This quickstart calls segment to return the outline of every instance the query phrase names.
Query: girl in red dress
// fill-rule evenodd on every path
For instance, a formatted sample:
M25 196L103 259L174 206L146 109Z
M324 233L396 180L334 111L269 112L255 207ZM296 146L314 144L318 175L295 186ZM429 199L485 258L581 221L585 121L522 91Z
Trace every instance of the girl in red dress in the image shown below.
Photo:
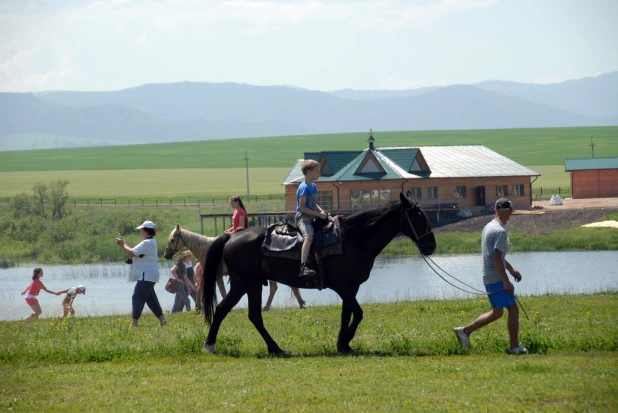
M229 199L230 205L234 210L232 221L232 226L224 232L227 233L233 233L240 230L246 229L248 226L247 215L246 210L244 206L240 196L234 196Z
M32 281L28 287L20 294L25 296L26 302L32 309L35 312L29 316L26 320L37 319L42 313L42 311L38 301L38 295L41 290L43 290L50 294L59 295L59 293L48 290L40 280L43 275L43 270L40 268L35 268L33 272Z

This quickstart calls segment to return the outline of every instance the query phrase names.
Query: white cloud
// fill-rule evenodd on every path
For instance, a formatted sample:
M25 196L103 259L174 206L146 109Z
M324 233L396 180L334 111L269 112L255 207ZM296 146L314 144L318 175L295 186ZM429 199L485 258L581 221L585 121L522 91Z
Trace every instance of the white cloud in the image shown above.
M148 32L146 31L142 31L135 42L136 46L140 48L146 48L148 45Z

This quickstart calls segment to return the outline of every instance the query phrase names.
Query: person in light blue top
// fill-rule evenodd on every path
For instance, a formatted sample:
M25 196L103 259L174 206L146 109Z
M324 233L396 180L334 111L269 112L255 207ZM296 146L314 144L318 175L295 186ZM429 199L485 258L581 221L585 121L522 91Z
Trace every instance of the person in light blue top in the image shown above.
M519 340L519 311L514 293L514 286L510 281L506 272L507 270L518 283L523 277L506 259L506 255L508 243L508 237L505 225L514 211L512 202L506 198L500 198L495 204L495 218L483 228L482 237L483 280L492 309L490 312L481 315L472 323L465 327L456 327L454 331L460 343L461 347L465 349L469 347L469 336L475 331L501 318L505 307L508 311L508 319L507 324L510 340L510 346L505 349L507 354L521 355L528 352Z
M159 280L158 257L157 243L154 237L156 236L155 224L151 221L146 221L136 228L139 230L142 241L132 249L120 235L115 241L125 252L129 258L126 262L131 263L131 272L129 280L133 281L137 281L132 298L132 327L137 327L145 304L147 304L153 313L159 320L161 325L167 324L162 309L155 291L155 285Z
M305 178L298 188L296 196L297 203L296 214L296 220L297 226L304 239L301 251L301 265L299 273L299 277L308 277L313 276L317 273L306 266L314 236L312 220L317 217L324 219L328 218L328 214L317 204L316 199L318 192L315 182L321 175L321 167L318 161L312 160L307 160L303 162L301 169Z

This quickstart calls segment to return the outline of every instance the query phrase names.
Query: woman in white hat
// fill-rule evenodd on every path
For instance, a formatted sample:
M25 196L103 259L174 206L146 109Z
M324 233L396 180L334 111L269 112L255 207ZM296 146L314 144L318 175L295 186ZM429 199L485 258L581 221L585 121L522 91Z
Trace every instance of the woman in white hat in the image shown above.
M151 221L145 221L135 229L139 230L142 241L132 249L120 235L115 241L125 252L129 258L128 263L132 263L131 274L129 279L132 281L137 281L132 298L132 318L131 327L137 328L145 303L159 320L161 326L167 324L160 304L154 288L159 279L158 258L157 244L155 238L156 233L155 224Z

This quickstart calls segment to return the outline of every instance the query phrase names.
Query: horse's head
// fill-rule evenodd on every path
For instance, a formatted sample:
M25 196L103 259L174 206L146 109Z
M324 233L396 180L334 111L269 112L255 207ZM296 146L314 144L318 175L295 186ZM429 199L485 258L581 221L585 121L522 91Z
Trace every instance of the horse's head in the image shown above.
M435 237L432 230L430 221L417 202L411 197L409 198L400 193L400 198L402 205L402 213L401 217L402 223L402 232L416 243L422 255L430 255L435 251L436 247Z
M164 257L169 260L179 251L185 246L185 244L182 238L181 230L179 224L176 224L175 228L172 231L169 236L167 245L164 252Z

